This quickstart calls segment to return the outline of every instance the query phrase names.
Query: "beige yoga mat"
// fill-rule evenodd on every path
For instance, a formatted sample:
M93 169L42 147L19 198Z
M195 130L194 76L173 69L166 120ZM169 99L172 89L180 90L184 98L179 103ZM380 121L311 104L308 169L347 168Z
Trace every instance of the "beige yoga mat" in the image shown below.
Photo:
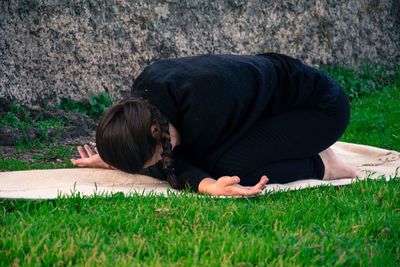
M147 176L129 174L114 170L79 168L72 169L33 170L27 171L0 172L0 198L50 199L79 193L82 196L92 196L98 194L107 194L121 192L126 194L137 193L144 195L154 194L167 196L171 192L178 192L169 187L167 183L158 180ZM363 145L341 142L336 142L332 147L336 154L351 164L358 167L361 173L361 179L367 178L375 179L385 175L387 180L396 176L400 177L400 154L399 152ZM350 179L343 179L331 181L324 181L312 179L301 180L286 184L268 184L264 192L270 192L294 190L324 185L346 185L357 181Z

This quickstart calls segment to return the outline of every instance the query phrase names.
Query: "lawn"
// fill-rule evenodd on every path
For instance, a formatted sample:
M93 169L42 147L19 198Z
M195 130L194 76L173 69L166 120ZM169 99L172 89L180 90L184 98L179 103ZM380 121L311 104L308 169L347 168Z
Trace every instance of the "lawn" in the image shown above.
M388 182L382 180L364 181L345 187L324 187L293 192L284 192L247 199L215 199L186 196L156 197L123 196L118 194L106 197L83 198L78 195L70 198L44 201L28 201L0 200L0 266L15 265L100 265L193 266L314 265L357 265L398 266L400 261L400 176ZM398 76L371 75L357 76L347 69L327 69L329 73L341 82L351 98L352 110L351 122L345 134L340 140L377 146L400 151L400 114L399 110L400 88ZM0 170L11 170L31 168L69 166L67 160L70 154L59 152L58 157L63 161L56 164L27 163L16 159L0 159ZM348 90L354 86L360 86L358 91Z
M380 91L376 91L372 93L367 97L361 97L352 101L351 121L345 133L340 140L342 141L365 144L400 151L400 86L393 88Z

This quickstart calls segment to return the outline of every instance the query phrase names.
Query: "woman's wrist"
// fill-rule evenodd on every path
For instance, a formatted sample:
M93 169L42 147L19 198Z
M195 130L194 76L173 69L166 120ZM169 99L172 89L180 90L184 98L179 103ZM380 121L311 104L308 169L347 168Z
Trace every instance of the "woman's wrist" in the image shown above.
M102 160L99 154L97 154L93 156L94 166L94 167L108 169L113 169L112 166Z
M202 179L200 183L199 184L198 188L198 192L203 193L209 194L213 193L209 191L209 187L216 182L216 180L212 178L207 177L203 179Z

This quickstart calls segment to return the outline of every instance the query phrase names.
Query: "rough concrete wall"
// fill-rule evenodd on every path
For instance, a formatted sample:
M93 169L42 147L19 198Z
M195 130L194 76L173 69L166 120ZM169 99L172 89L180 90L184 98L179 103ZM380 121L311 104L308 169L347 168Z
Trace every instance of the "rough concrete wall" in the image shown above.
M399 61L399 37L400 5L398 0L328 0L300 1L296 0L266 1L220 0L216 1L198 0L187 1L171 0L141 0L137 1L119 0L110 1L78 0L6 0L0 2L0 96L31 104L54 103L62 97L78 99L86 98L89 91L98 92L107 87L115 97L120 90L129 90L133 80L147 64L157 59L207 53L223 53L252 54L271 51L281 52L300 58L313 65L340 63L356 65L366 59L380 64L391 65Z

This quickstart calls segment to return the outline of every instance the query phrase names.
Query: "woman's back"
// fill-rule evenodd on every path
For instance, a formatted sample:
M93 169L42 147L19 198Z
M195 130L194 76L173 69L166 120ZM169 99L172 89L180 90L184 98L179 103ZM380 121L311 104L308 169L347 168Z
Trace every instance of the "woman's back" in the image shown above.
M212 169L214 163L224 151L236 142L257 121L264 116L294 107L307 98L313 93L314 88L305 83L313 83L317 75L299 61L280 54L271 53L257 56L217 55L206 55L163 60L154 63L145 69L135 81L132 90L132 94L147 99L161 111L179 131L181 135L181 144L176 150L192 163L207 170Z

